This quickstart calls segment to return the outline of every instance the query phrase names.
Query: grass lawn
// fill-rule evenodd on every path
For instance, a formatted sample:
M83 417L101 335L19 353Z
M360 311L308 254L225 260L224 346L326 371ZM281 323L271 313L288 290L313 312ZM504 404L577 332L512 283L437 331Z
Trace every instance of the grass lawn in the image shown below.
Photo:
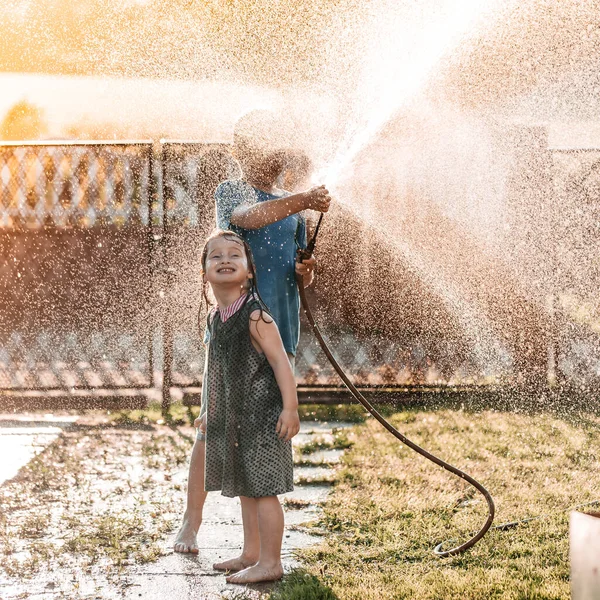
M495 497L497 511L496 524L543 514L541 518L507 531L491 530L477 546L463 555L440 560L431 553L435 545L445 540L463 541L486 520L485 502L470 486L405 448L372 419L356 426L347 436L352 446L346 451L337 480L317 526L327 532L319 545L300 553L307 572L304 594L297 573L271 595L278 600L338 599L374 600L391 599L532 600L569 599L568 524L570 507L600 499L600 464L597 458L600 433L600 418L590 415L572 419L543 414L520 414L490 411L477 413L448 410L399 412L390 417L391 422L411 439L479 479ZM333 593L323 591L327 585Z

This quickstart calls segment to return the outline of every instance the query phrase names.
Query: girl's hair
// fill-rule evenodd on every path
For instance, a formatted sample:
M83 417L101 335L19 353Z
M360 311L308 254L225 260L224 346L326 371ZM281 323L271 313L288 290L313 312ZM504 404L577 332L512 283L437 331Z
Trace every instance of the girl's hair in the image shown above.
M258 299L260 306L260 318L264 320L263 309L269 310L267 306L261 297L258 290L257 283L256 267L250 247L246 241L239 235L233 231L217 229L212 232L206 240L201 255L201 260L202 270L205 271L208 254L209 243L213 240L218 238L222 238L239 243L243 247L247 259L249 272L252 276L249 280L248 296L246 302L254 296ZM207 294L207 283L203 283L203 296L206 309L208 312L212 305Z

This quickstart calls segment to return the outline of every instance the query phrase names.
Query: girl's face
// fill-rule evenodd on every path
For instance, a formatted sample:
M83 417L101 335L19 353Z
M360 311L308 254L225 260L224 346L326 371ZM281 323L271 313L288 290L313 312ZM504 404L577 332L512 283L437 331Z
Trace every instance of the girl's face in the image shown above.
M218 237L209 241L204 267L204 271L203 275L204 281L212 285L237 284L244 286L249 283L252 276L249 270L248 261L244 248L240 242L234 239L225 237Z

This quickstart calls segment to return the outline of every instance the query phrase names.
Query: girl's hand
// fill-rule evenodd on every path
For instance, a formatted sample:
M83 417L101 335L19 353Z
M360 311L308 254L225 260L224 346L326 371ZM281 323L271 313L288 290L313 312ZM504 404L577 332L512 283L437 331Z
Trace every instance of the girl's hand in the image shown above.
M289 442L299 431L300 427L300 422L298 412L297 410L285 409L281 413L276 428L276 432L279 438Z
M206 432L206 412L205 414L195 419L194 423L194 427L195 427L200 430L201 433L205 434Z

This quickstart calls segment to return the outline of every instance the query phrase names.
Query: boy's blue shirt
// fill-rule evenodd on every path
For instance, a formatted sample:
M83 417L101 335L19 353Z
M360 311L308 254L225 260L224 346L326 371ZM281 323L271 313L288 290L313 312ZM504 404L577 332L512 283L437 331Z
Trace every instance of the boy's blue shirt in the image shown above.
M235 231L247 241L252 251L257 271L258 290L279 329L286 352L295 355L299 339L300 325L299 313L300 303L295 277L296 249L306 247L306 226L304 218L298 214L294 214L272 224L259 229L249 230L240 228L230 223L232 213L239 205L250 205L287 196L287 192L277 196L256 189L241 180L230 180L220 184L215 191L217 226L222 229Z

